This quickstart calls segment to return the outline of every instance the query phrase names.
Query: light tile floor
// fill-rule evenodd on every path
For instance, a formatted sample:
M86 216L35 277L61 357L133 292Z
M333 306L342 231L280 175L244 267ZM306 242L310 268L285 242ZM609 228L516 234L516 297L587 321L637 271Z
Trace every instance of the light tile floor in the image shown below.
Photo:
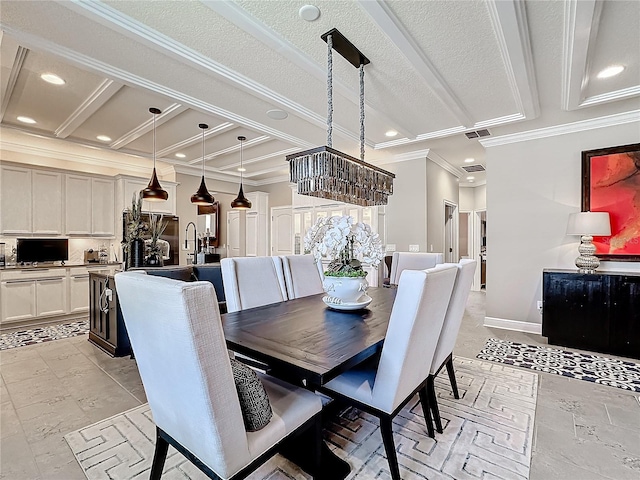
M72 480L85 478L63 438L64 434L144 403L146 399L134 361L128 358L112 358L88 342L86 335L0 352L0 478L15 480ZM613 388L547 374L540 374L530 480L640 479L640 399L637 395ZM455 351L455 355L474 358L489 337L531 344L546 344L546 339L540 336L483 327L485 299L484 292L472 292Z

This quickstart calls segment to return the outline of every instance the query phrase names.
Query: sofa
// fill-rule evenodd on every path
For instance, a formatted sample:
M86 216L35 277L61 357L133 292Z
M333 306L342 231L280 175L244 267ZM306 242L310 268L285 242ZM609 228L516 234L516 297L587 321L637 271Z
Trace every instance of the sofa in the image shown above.
M151 275L166 277L187 282L196 281L209 281L214 287L221 315L227 312L225 294L222 277L221 268L219 263L211 263L209 264L200 264L184 266L175 266L134 268L130 270L142 270Z

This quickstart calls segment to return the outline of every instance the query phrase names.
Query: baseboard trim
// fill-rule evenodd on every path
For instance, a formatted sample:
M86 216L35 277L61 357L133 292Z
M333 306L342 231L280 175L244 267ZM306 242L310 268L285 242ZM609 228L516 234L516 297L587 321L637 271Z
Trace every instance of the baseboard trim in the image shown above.
M534 323L493 317L485 317L484 324L485 327L489 327L535 334L542 335L542 325Z

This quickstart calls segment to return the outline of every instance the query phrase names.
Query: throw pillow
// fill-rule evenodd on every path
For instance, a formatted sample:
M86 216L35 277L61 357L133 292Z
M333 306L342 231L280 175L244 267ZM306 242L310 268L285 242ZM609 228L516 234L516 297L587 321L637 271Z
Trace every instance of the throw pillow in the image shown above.
M251 432L257 431L265 427L269 422L273 414L268 397L263 385L255 371L242 363L234 359L230 359L233 374L238 395L246 431Z

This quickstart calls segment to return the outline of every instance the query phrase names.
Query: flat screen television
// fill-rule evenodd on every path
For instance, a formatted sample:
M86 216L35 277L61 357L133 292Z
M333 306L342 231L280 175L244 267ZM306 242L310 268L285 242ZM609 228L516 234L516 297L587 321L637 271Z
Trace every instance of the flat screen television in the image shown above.
M69 259L68 251L68 239L52 238L17 238L17 262L22 263L65 261Z

